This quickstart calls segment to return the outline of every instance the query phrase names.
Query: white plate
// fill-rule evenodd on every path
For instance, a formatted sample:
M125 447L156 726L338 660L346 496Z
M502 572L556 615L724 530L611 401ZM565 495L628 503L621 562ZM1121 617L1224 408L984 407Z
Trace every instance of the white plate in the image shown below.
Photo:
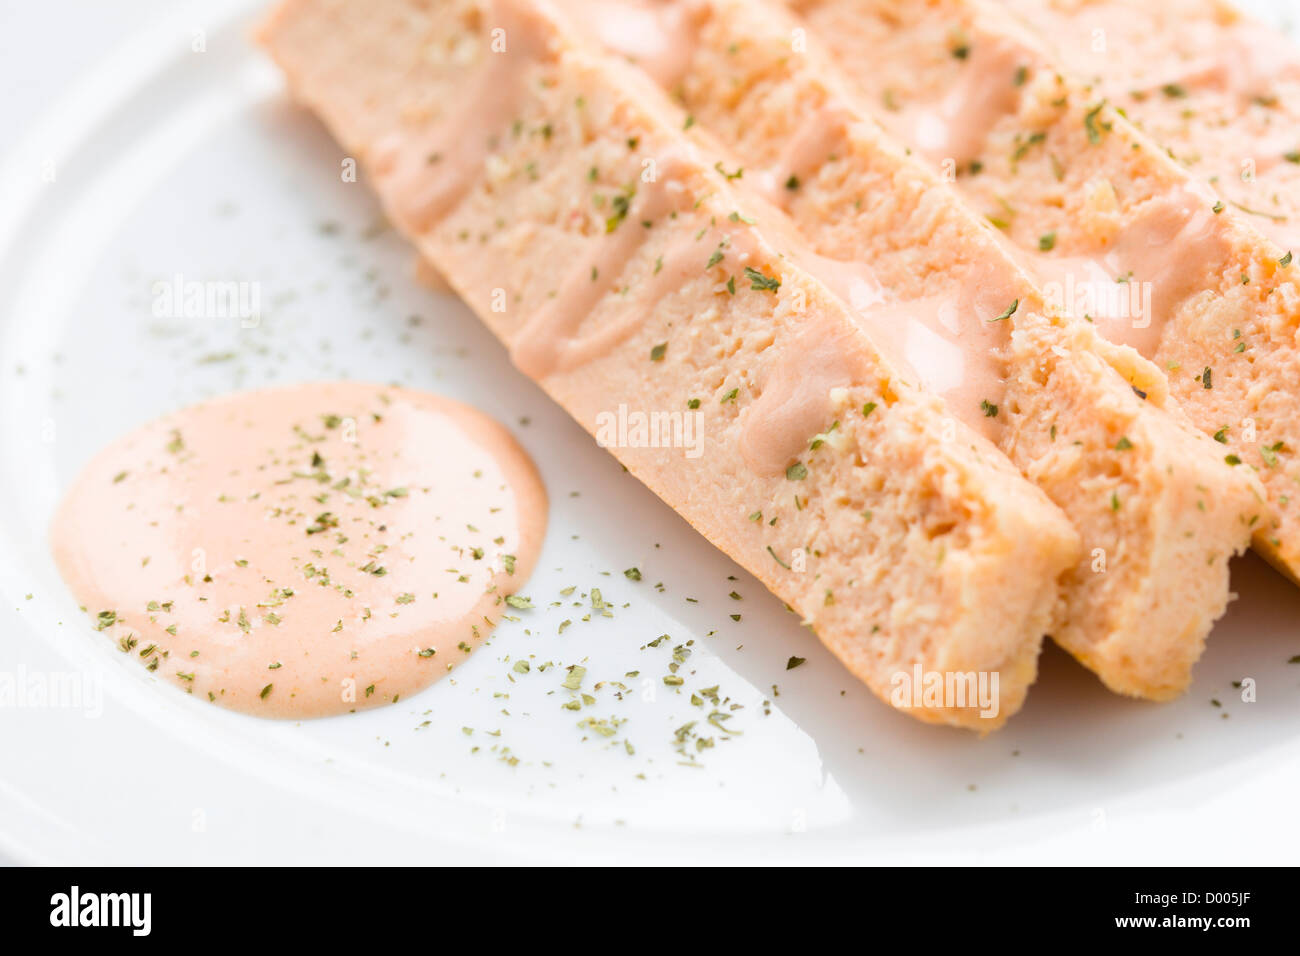
M412 280L412 253L394 234L369 235L378 208L364 186L339 181L340 151L314 121L285 102L276 72L247 44L247 9L207 28L205 52L193 52L187 18L157 26L90 75L0 168L0 449L0 674L102 692L100 706L0 708L0 852L23 861L125 863L556 861L1195 861L1294 860L1294 795L1300 782L1300 665L1300 594L1252 557L1233 568L1240 599L1215 632L1190 694L1160 707L1115 698L1057 650L1048 649L1027 708L991 738L918 725L878 704L775 600L631 478L510 365L502 349L461 304ZM552 524L538 572L526 590L541 607L501 630L451 679L391 708L311 723L267 723L218 709L157 681L92 630L63 587L46 551L46 524L62 489L91 452L135 424L197 399L269 383L340 377L399 382L465 399L510 424L538 462L553 499ZM258 282L265 315L256 329L223 319L156 319L152 283L176 276ZM681 766L673 729L707 714L661 682L674 646L693 640L687 689L718 684L742 709L696 765ZM527 656L588 667L588 682L623 680L623 699L606 683L581 715L564 709L556 670L510 680L512 659ZM545 607L567 586L600 587L615 617L582 623L580 609ZM586 715L626 719L613 743L575 726ZM1232 681L1255 679L1259 701L1244 704Z

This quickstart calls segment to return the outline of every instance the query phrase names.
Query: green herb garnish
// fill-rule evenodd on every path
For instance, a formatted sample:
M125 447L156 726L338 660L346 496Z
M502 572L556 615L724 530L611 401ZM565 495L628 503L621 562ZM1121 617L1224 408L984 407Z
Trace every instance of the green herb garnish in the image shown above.
M763 273L748 266L745 266L744 271L745 277L751 281L751 289L758 291L775 291L779 289L781 284L779 280L768 276Z
M1014 315L1018 308L1020 300L1016 299L1012 303L1004 312L989 321L991 323L1005 320Z

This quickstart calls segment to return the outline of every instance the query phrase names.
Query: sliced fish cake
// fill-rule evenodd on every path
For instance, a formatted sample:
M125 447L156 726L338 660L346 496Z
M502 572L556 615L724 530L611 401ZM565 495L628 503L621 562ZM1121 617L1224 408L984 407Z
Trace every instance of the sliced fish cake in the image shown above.
M674 73L652 68L704 130L733 150L744 177L785 208L818 254L833 263L868 263L879 283L867 288L849 268L842 271L841 291L873 336L917 382L944 395L953 416L983 430L1070 516L1086 547L1068 582L1064 615L1053 636L1116 691L1163 700L1185 689L1210 628L1229 602L1228 560L1247 545L1262 510L1260 487L1168 404L1164 377L1149 363L1102 341L1090 323L1065 319L959 196L879 129L852 83L807 46L802 24L767 0L700 0L691 3L607 4L581 19L586 3L565 4L593 37L641 64L645 49L675 49ZM656 27L666 38L654 44L645 38ZM627 14L632 8L655 18L648 23Z
M624 441L611 449L633 474L790 605L850 670L883 699L923 720L989 730L1017 710L1034 675L1039 644L1059 599L1059 576L1076 561L1078 539L1062 514L985 438L951 422L940 400L901 378L838 298L788 254L791 231L779 212L740 189L712 155L683 135L684 117L638 70L570 42L544 3L289 0L266 23L261 36L297 94L367 168L390 216L510 350L516 363L593 434L616 409L700 416L701 454ZM947 697L935 704L899 693L901 677L917 670L956 682L964 675L997 675L993 707Z

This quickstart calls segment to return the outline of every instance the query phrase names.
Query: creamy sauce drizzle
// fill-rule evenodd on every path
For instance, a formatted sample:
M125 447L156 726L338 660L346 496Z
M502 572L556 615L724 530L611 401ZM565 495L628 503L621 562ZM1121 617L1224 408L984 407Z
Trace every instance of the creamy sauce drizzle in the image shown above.
M861 316L879 347L924 390L942 396L955 417L994 442L999 434L1001 398L1005 390L1004 360L1000 357L1010 319L994 322L990 319L1000 313L983 314L959 296L947 297L938 296L887 304L869 310Z
M998 120L1018 108L1020 91L1013 81L1017 70L1024 62L1024 51L1017 45L1001 37L984 39L974 43L953 86L936 106L905 110L902 122L908 129L904 137L935 163L949 159L963 164L979 155L988 133Z
M536 310L516 333L510 345L513 362L533 379L581 366L606 353L633 332L660 298L690 279L689 265L684 255L666 255L650 280L633 287L626 300L620 303L620 314L603 322L597 330L582 336L580 329L601 300L613 292L628 263L654 233L654 227L672 213L690 208L692 192L679 180L687 167L674 156L662 158L652 181L641 181L626 217L611 232L591 242L592 250L566 277L556 295ZM692 262L701 274L705 266L697 254Z
M1002 354L1015 317L997 320L1016 298L991 276L967 275L962 280L963 293L906 300L890 296L866 263L838 261L802 250L795 259L849 307L859 326L905 380L945 399L955 417L993 441L999 434L999 416L989 414L989 406L999 406L1005 387L1005 361Z
M860 346L851 340L851 332L844 325L811 316L792 338L783 344L781 354L762 382L761 395L742 412L739 448L746 463L756 474L767 476L779 474L808 449L811 438L829 426L833 413L831 395L833 389L867 381L870 371L862 357Z
M461 662L508 608L503 599L525 583L538 555L546 524L546 493L528 456L499 424L465 405L424 393L352 383L328 383L239 394L183 410L131 432L97 455L75 482L56 515L52 530L53 554L70 588L100 629L152 671L197 696L257 716L287 718L326 716L395 701L417 692Z
M1013 301L995 283L968 277L965 294L905 301L892 299L866 263L832 260L794 245L793 262L817 279L847 306L863 332L902 379L944 398L954 417L992 441L998 440L1002 419L990 412L1005 392L1005 347L1012 318L994 321ZM849 345L845 331L829 321L809 319L785 358L770 375L758 400L745 415L741 449L747 463L760 475L782 470L807 447L808 440L828 425L830 389L862 382L867 369L858 345Z
M1216 197L1199 187L1168 190L1145 203L1108 251L1096 256L1034 256L1031 264L1049 300L1075 315L1090 318L1108 341L1131 346L1149 359L1158 351L1165 325L1189 296L1216 285L1216 275L1225 265L1231 251L1221 222L1211 209Z
M832 104L823 107L804 119L786 146L774 167L758 176L758 189L769 201L781 208L787 208L797 189L791 187L791 182L803 183L810 179L825 163L844 138L846 125L853 120L842 106Z
M376 185L391 215L408 231L416 235L427 231L459 203L483 174L485 162L494 148L494 141L514 119L529 68L546 53L550 28L533 5L512 0L492 0L485 21L483 62L462 103L450 115L418 135L399 129L377 141L371 160Z
M563 4L571 8L580 27L592 30L598 41L645 71L661 86L670 89L676 86L685 75L694 56L696 31L697 3L659 2L655 0L602 0L594 4L586 0L562 0Z

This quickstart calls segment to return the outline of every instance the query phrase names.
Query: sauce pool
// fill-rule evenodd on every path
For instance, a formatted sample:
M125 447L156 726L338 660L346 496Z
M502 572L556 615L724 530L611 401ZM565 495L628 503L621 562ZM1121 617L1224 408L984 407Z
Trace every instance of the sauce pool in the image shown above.
M506 599L525 583L535 563L546 528L547 495L532 461L502 426L473 408L423 392L355 383L316 383L237 394L188 408L137 429L99 453L76 479L52 522L52 548L62 575L99 630L152 671L195 695L245 713L282 719L327 716L397 701L424 688L462 662L511 608Z

